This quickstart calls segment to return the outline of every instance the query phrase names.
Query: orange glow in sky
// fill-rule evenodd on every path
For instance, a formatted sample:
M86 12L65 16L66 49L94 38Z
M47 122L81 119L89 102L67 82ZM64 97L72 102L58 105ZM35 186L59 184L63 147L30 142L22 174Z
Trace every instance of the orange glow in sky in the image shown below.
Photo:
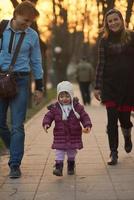
M13 8L12 4L10 0L0 0L0 22L3 18L7 19L11 19L12 15Z
M68 17L68 30L72 33L76 31L83 31L84 33L84 40L93 44L98 36L98 9L100 13L99 20L101 21L103 20L102 9L102 4L99 4L99 6L97 9L97 1L95 0L63 0L65 1L61 2L62 7L68 10L67 15L68 13L67 19ZM52 0L38 0L37 7L40 13L40 16L37 22L40 33L40 35L43 41L47 42L51 37L52 27L54 19L53 9L53 5ZM12 4L10 0L0 0L0 20L4 18L5 19L11 19L13 10L13 8ZM115 7L121 11L124 17L125 17L127 6L127 0L115 0ZM57 18L57 25L63 24L63 20L59 15L60 10L58 6L56 4L55 9L55 10ZM129 28L133 30L134 24L134 17L132 14L131 19L131 20L129 24ZM18 0L19 4L22 0ZM134 5L132 11L133 13L134 11ZM55 0L56 3L60 1L56 0ZM87 3L87 6L84 5Z

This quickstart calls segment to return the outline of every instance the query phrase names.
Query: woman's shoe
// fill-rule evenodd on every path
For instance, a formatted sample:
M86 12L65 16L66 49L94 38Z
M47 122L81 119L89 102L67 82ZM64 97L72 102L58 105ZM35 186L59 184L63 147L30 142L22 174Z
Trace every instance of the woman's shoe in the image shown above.
M113 152L110 154L110 158L108 162L106 163L109 165L116 165L118 162L118 158L117 153Z
M117 158L115 158L111 157L107 163L109 165L116 165L118 161Z
M130 153L132 151L132 147L131 134L131 128L127 129L122 128L121 127L122 131L124 138L125 145L124 143L124 148L127 153Z

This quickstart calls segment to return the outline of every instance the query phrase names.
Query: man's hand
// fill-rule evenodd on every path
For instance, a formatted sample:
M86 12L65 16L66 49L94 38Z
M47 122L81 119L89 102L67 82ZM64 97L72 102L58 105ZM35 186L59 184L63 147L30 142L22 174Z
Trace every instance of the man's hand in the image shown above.
M34 101L37 106L42 100L43 98L43 92L38 90L37 89L34 93Z
M101 96L101 91L97 89L95 90L94 91L94 95L97 100L100 101L101 99L100 94Z

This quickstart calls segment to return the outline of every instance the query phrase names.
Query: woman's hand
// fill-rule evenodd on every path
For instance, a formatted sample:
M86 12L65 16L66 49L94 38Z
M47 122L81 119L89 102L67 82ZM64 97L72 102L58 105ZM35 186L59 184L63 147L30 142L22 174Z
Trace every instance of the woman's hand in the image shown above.
M101 99L100 94L101 96L101 91L99 89L95 89L97 90L94 90L94 95L97 100L100 101Z

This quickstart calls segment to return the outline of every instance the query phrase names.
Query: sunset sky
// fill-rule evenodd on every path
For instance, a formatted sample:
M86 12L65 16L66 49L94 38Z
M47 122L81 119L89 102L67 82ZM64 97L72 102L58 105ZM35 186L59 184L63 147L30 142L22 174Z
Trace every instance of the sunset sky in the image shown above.
M70 32L79 31L83 30L83 21L84 23L84 27L85 41L89 39L92 43L94 40L98 35L98 17L96 0L64 0L62 4L63 7L68 10L68 28ZM40 32L41 37L44 41L48 40L51 34L52 23L53 19L53 9L52 0L38 0L37 7L40 13L40 16L37 22ZM12 16L13 8L12 3L8 0L0 0L0 19L10 19ZM124 18L126 13L127 5L127 0L116 0L115 3L115 7L119 9L123 14ZM59 13L59 9L57 5L56 8L57 22L58 24L62 23L62 19L58 16ZM131 19L131 23L129 25L129 29L133 28L134 24L134 15L132 15ZM88 14L88 18L83 18L85 11L85 2L87 2L87 5L86 10ZM100 4L99 9L100 13L102 11L102 7ZM18 0L19 3L22 0ZM55 0L56 3L57 0ZM102 16L99 17L102 18ZM133 10L134 12L134 7Z

